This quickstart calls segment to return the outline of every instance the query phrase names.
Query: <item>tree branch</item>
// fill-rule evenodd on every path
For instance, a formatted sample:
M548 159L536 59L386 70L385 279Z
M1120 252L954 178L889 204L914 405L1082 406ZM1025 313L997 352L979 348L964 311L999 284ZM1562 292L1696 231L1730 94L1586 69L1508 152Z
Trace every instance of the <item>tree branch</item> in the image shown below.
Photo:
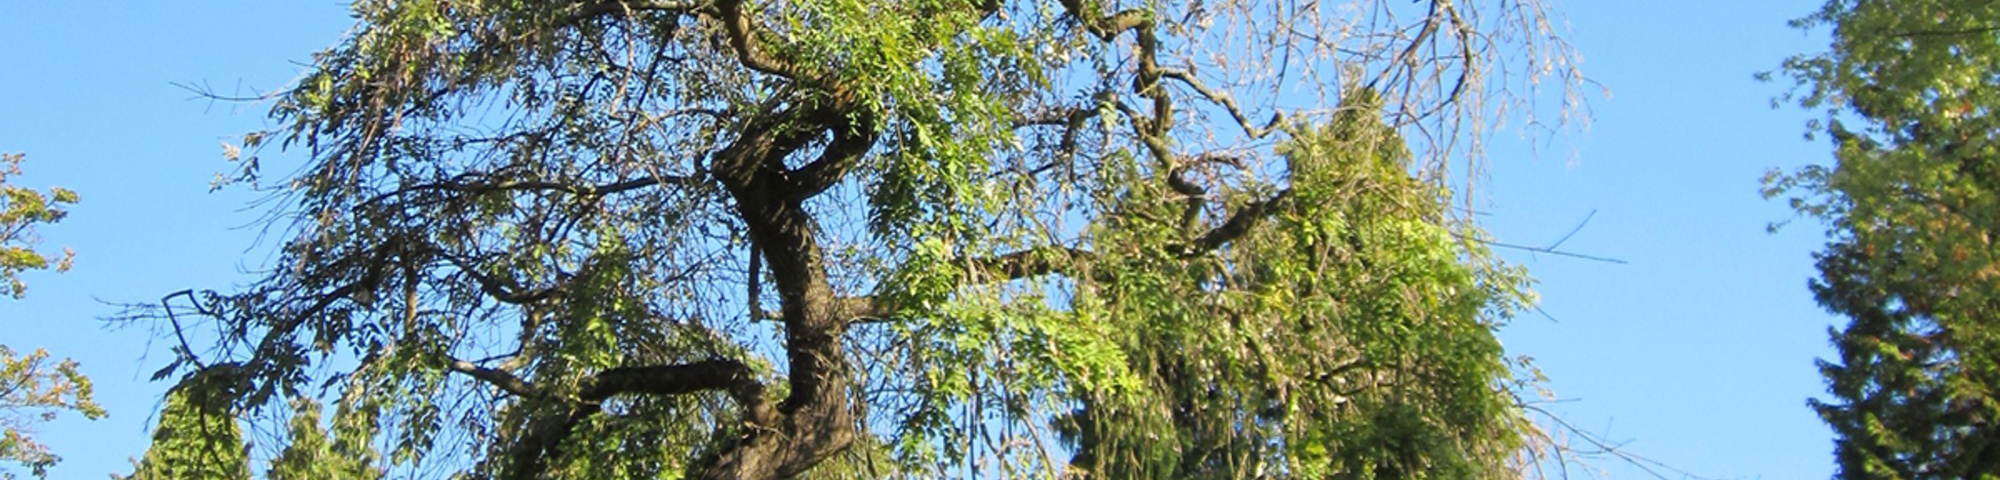
M1261 125L1255 125L1231 95L1225 92L1213 90L1186 70L1174 69L1161 69L1161 76L1179 81L1203 97L1225 109L1249 139L1258 139L1267 135L1285 120L1282 112L1274 113L1270 120Z
M762 32L757 29L743 11L743 0L717 0L708 10L712 11L718 21L723 25L731 46L736 52L740 62L750 69L767 74L795 80L800 80L796 67L788 62L770 57L761 47L761 38L757 35Z
M613 194L660 185L693 185L700 182L698 177L663 175L652 176L596 185L543 181L505 181L470 183L457 180L419 184L401 188L375 196L360 205L370 205L390 198L428 190L444 191L473 194L503 191L532 190L557 191L576 195L593 196ZM456 178L465 179L491 176L486 174L465 174Z
M1251 228L1273 213L1281 209L1290 197L1291 189L1288 188L1280 191L1270 199L1251 203L1239 207L1225 223L1205 233L1183 248L1182 255L1187 258L1212 251L1248 233Z
M1125 31L1137 29L1151 25L1150 12L1138 9L1127 9L1107 17L1098 12L1086 8L1084 0L1060 0L1061 4L1070 15L1075 18L1091 33L1104 42L1109 42Z
M702 5L699 1L676 2L670 1L610 0L581 3L579 8L565 17L556 25L571 25L584 19L615 13L627 13L643 11L663 11L688 12Z
M586 380L578 396L579 402L571 407L569 414L563 417L548 419L531 427L512 448L513 464L510 479L537 479L546 468L546 462L578 424L601 411L603 401L613 396L628 394L679 395L715 390L726 390L743 408L749 420L759 425L768 425L775 421L775 414L763 397L763 386L749 367L737 361L720 359L677 365L619 367L601 372Z
M500 302L519 305L541 301L552 297L563 289L567 283L561 283L552 286L531 290L512 289L499 280L481 272L467 261L456 256L440 252L439 256L475 281L482 292Z
M1055 274L1071 275L1075 273L1076 267L1087 263L1095 258L1092 252L1069 247L1055 246L1045 246L989 257L974 257L961 259L957 263L963 266L971 277L968 281L976 283L995 281L1006 281Z
M471 362L456 358L446 357L448 361L445 365L448 370L461 373L492 385L514 395L525 397L547 397L546 392L511 373L503 370L481 366Z
M764 387L756 380L754 372L743 363L731 360L708 360L689 364L628 367L618 367L598 373L585 383L578 395L581 401L597 404L610 397L623 394L680 395L712 390L726 390L748 409L752 404L762 402L761 393Z
M874 124L872 116L865 113L865 109L843 109L852 111L860 117L837 122L830 130L832 141L823 149L819 159L786 174L793 184L796 198L809 198L822 192L841 181L856 164L858 159L874 146L879 136L879 130Z

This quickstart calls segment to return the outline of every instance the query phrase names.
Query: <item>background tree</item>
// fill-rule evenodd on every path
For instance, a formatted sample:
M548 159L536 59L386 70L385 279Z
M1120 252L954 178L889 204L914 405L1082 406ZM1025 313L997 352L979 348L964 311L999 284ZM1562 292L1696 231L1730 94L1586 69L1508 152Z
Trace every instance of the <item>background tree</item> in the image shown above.
M135 472L122 480L203 479L208 480L249 479L249 467L241 430L234 415L232 398L224 395L235 381L228 369L207 369L187 378L170 390L153 435L152 445L137 464ZM286 467L281 461L273 471Z
M273 191L285 244L272 271L242 291L177 294L163 307L136 306L133 317L168 320L176 332L176 361L161 372L231 380L184 382L180 392L207 391L246 416L285 416L273 400L338 393L332 438L367 438L387 467L419 475L521 478L793 478L982 476L1500 478L1533 432L1505 387L1509 372L1490 330L1526 300L1522 273L1493 260L1450 206L1453 159L1470 160L1502 92L1526 88L1553 71L1575 80L1540 2L1026 2L948 0L456 2L356 2L360 26L275 103L280 129L246 135L238 181ZM268 183L257 148L272 140L308 153L296 175ZM319 441L311 428L295 428L272 472Z
M61 458L33 439L32 424L53 420L61 411L75 411L90 419L102 418L106 413L92 400L91 382L79 372L77 363L70 360L51 363L48 352L38 349L23 356L4 345L0 345L0 461L15 462L40 478ZM46 193L7 183L21 173L22 154L0 154L0 280L5 297L17 299L25 295L27 285L18 275L27 271L47 269L67 271L73 254L66 249L58 258L31 249L38 242L36 227L57 222L67 216L66 206L79 200L75 192L55 187ZM14 472L0 470L0 478L14 478Z
M1832 333L1839 358L1820 362L1833 398L1810 403L1835 430L1840 478L1863 479L1994 478L2000 472L2000 312L2000 250L1994 246L2000 212L2000 151L1993 142L2000 111L2000 10L1989 2L1950 0L1836 1L1796 23L1801 28L1832 27L1831 51L1792 58L1784 68L1801 86L1796 98L1804 107L1827 110L1827 117L1811 127L1835 142L1835 163L1771 176L1766 195L1792 195L1796 209L1830 223L1832 242L1817 256L1821 276L1811 286L1821 304L1852 322Z
M45 193L24 187L8 185L10 179L21 174L20 164L24 161L26 155L16 154L0 154L0 281L5 281L4 290L5 295L18 300L26 294L26 283L18 277L22 272L52 268L59 272L68 270L74 254L66 249L61 256L55 257L32 249L40 240L36 233L36 227L61 221L67 214L66 206L79 201L76 192L57 187Z
M272 459L266 478L273 480L364 480L381 478L381 472L373 467L376 454L365 436L351 435L329 437L323 429L320 403L307 398L293 400L291 407L293 413L288 426L286 446L278 456ZM336 428L335 432L370 432L372 417L351 412L336 412L336 418L363 424L345 428Z

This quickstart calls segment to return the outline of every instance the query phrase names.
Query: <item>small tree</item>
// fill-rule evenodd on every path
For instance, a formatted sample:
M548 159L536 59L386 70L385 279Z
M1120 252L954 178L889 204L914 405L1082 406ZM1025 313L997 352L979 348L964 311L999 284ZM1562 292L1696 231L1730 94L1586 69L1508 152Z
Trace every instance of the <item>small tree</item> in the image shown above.
M14 462L27 469L36 477L43 477L61 458L33 439L33 424L53 420L60 411L75 411L90 419L102 418L106 413L92 400L91 382L79 372L77 363L70 360L52 363L47 352L41 349L22 355L4 345L0 345L0 461ZM0 284L0 292L7 298L20 299L26 294L26 283L19 276L22 272L52 268L60 272L69 268L73 253L67 250L57 258L31 249L37 241L36 227L58 222L67 215L66 206L78 202L76 192L55 187L46 193L7 183L21 172L20 165L24 158L22 154L0 154ZM0 470L0 478L14 478L14 473Z
M226 368L206 368L187 378L170 390L153 435L151 446L136 466L135 472L123 480L203 479L212 480L249 479L249 465L241 430L234 415L232 398L222 395L237 380L231 377L236 372Z

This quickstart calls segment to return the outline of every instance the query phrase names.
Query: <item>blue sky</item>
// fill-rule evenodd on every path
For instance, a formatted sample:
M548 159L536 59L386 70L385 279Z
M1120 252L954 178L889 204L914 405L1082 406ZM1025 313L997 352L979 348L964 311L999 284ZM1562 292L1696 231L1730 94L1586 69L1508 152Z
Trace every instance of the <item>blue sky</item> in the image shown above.
M1514 251L1501 253L1531 268L1549 317L1523 316L1502 335L1512 353L1535 356L1564 402L1551 407L1577 425L1627 443L1625 448L1702 476L1726 478L1825 478L1831 475L1831 435L1804 404L1823 390L1812 359L1829 354L1825 329L1837 321L1813 304L1805 288L1822 230L1806 221L1767 235L1766 224L1793 218L1783 205L1757 196L1758 179L1765 170L1825 161L1827 145L1802 139L1805 112L1768 106L1785 87L1750 80L1788 55L1825 47L1819 37L1787 28L1783 22L1818 7L1815 0L1637 2L1572 0L1564 3L1585 74L1612 90L1611 99L1592 95L1590 129L1536 148L1505 131L1495 143L1483 195L1487 226L1506 242L1541 245L1560 238L1594 210L1593 218L1562 249L1627 260L1619 265ZM105 302L148 301L179 289L240 285L263 261L248 195L239 190L208 191L213 176L229 167L221 158L222 143L264 125L263 108L202 101L172 83L203 83L222 93L252 94L284 85L313 52L332 44L349 25L344 2L134 2L116 6L55 2L0 2L0 151L28 153L26 186L69 186L85 198L67 222L43 232L50 247L69 246L80 252L75 270L65 275L31 274L29 299L0 302L0 342L17 348L41 346L84 363L112 417L94 423L67 417L43 426L41 438L67 458L51 479L94 479L129 470L126 459L143 453L148 422L166 385L145 381L167 354L143 328L107 330L99 319L117 311ZM1605 461L1610 478L1645 478L1638 470Z

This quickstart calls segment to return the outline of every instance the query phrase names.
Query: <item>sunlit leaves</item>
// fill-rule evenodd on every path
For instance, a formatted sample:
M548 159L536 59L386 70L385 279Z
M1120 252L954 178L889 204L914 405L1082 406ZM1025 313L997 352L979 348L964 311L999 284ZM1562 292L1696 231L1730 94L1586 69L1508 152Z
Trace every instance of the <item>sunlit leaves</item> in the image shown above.
M19 463L37 477L41 477L61 458L33 439L34 424L53 420L60 411L76 411L90 420L105 417L105 411L93 401L91 381L78 371L78 363L68 360L52 363L47 352L40 349L22 356L4 346L0 346L0 461ZM13 473L0 469L0 478L15 478Z
M302 398L292 401L293 414L288 424L285 449L272 459L266 477L272 480L371 480L382 478L381 472L372 466L374 454L364 434L373 427L367 422L361 425L347 419L355 415L343 413L333 423L334 435L329 437L323 424L321 406L311 399Z
M125 480L158 480L195 478L221 480L250 478L247 450L231 399L223 394L239 379L233 366L217 366L202 371L184 380L170 391L153 433L152 443L132 474Z
M1838 1L1795 23L1803 28L1832 27L1831 50L1788 60L1784 68L1800 86L1795 98L1803 106L1830 112L1811 127L1834 143L1834 164L1772 174L1767 180L1766 196L1786 196L1798 212L1827 222L1832 242L1818 257L1821 276L1812 286L1820 304L1852 321L1833 334L1839 357L1820 364L1834 398L1813 404L1838 435L1836 452L1842 478L1973 478L2000 474L2000 466L1990 459L2000 448L1992 439L2000 394L2000 343L1992 327L2000 268L1993 244L2000 207L2000 151L1992 140L2000 111L2000 77L1993 68L2000 59L2000 8L1989 2L1948 0Z
M69 360L51 363L47 352L39 349L24 356L0 344L0 461L19 463L35 476L41 477L61 458L33 439L34 425L52 420L62 411L75 411L90 419L102 418L106 413L92 399L91 382L79 372L77 363ZM26 295L26 282L19 277L22 272L54 268L58 272L69 270L74 253L65 248L59 258L32 249L40 241L36 227L57 223L67 216L67 207L79 200L75 191L53 187L46 193L8 183L11 177L21 175L22 154L0 154L0 297L17 299ZM0 478L15 478L11 471L0 470Z
M26 292L26 283L18 277L21 272L53 268L58 271L67 271L75 254L66 249L60 256L54 256L31 249L40 239L36 234L36 226L59 222L67 216L67 207L80 199L74 191L61 188L52 188L46 193L20 186L8 185L8 179L21 173L20 163L26 158L20 154L0 154L0 294L20 299Z
M1255 230L1222 251L1189 259L1155 246L1161 228L1140 228L1152 219L1173 217L1128 212L1122 228L1099 232L1097 269L1118 280L1085 289L1078 309L1115 324L1121 346L1145 386L1126 398L1095 396L1071 419L1081 430L1073 438L1096 455L1091 466L1100 474L1148 478L1243 477L1283 473L1360 478L1492 478L1509 476L1503 460L1520 446L1518 413L1498 384L1507 373L1491 330L1516 303L1523 279L1514 271L1488 269L1484 252L1459 243L1444 224L1442 190L1410 177L1409 158L1398 137L1370 118L1366 94L1360 94L1352 115L1323 128L1300 128L1282 149L1290 164L1292 199L1268 227Z
M1269 16L1260 6L1165 2L755 1L473 2L356 2L360 25L274 106L278 137L307 151L307 162L277 190L287 240L271 273L239 294L190 294L139 314L171 321L182 311L218 319L215 349L182 348L164 376L193 365L241 365L243 383L218 386L244 412L279 410L272 400L338 391L340 412L330 423L382 450L374 457L327 451L309 405L294 404L287 459L343 457L395 477L437 466L467 476L582 478L976 476L1061 477L1078 468L1100 477L1415 475L1467 478L1494 472L1519 432L1496 384L1503 371L1489 328L1520 302L1521 278L1460 239L1477 231L1450 222L1439 183L1414 178L1410 149L1384 117L1400 106L1357 90L1339 111L1247 138L1238 104L1213 90L1257 89L1301 79L1245 67L1208 48L1241 36L1197 25ZM1346 19L1307 2L1277 4L1286 25L1246 36L1308 63L1348 54L1336 44L1393 51L1370 40L1296 46L1281 33ZM655 385L606 380L611 373L672 372L694 365L731 365L727 379L668 376ZM1470 58L1395 69L1469 69ZM1401 2L1378 2L1382 19Z

